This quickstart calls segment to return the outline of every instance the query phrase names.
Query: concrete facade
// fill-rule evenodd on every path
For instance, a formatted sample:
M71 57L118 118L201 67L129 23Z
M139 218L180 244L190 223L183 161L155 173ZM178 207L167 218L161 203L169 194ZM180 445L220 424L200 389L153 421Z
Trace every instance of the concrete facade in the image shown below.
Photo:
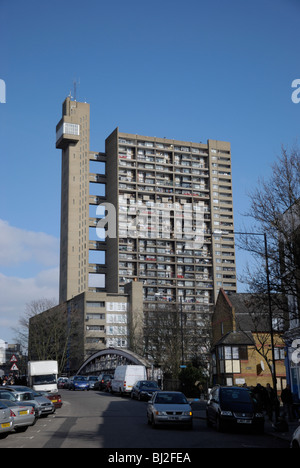
M64 304L82 294L95 294L95 302L105 302L106 294L120 294L127 298L128 286L132 288L129 313L130 333L135 332L139 337L143 326L143 312L156 309L158 303L172 303L185 313L194 315L193 321L210 314L220 288L228 292L236 292L236 278L231 159L230 143L208 139L206 144L122 133L117 128L105 139L105 153L90 151L90 104L73 101L68 96L62 105L62 117L56 128L56 147L62 151L60 282L60 304ZM106 329L105 335L100 327L97 335L99 349L113 342ZM88 338L93 338L85 333L85 352L95 351ZM155 226L148 226L149 220L153 220L153 208L156 216ZM85 317L88 312L85 304L83 308ZM116 235L110 235L114 227Z
M39 360L43 351L43 338L47 342L47 337L56 335L57 339L56 347L59 354L51 357L65 363L64 368L67 373L77 371L80 365L90 356L97 352L106 348L114 348L127 349L134 333L141 335L139 315L142 310L142 284L135 282L127 286L126 293L120 294L84 292L30 319L29 354L31 360ZM48 352L53 352L52 345Z

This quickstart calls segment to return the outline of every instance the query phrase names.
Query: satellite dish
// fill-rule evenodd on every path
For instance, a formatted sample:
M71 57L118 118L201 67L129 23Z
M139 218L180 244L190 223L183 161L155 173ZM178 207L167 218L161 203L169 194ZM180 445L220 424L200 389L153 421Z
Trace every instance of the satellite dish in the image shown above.
M264 363L262 360L260 364L261 366L261 368L264 372L265 368Z

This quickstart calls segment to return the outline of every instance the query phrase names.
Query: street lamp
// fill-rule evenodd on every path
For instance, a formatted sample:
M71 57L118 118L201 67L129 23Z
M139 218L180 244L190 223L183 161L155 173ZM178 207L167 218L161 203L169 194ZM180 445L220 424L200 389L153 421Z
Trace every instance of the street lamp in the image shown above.
M266 233L248 232L225 232L217 230L213 232L213 236L216 235L226 235L230 234L239 235L264 236L265 262L266 260L266 273L267 285L268 297L269 319L270 335L271 339L272 361L272 376L273 384L276 398L277 400L277 382L275 362L275 350L274 343L273 320L273 315L271 297L270 278L269 263L268 248L267 237Z
M180 295L180 310L181 328L181 349L182 363L181 367L183 368L185 367L184 362L184 343L183 326L183 306L182 295Z

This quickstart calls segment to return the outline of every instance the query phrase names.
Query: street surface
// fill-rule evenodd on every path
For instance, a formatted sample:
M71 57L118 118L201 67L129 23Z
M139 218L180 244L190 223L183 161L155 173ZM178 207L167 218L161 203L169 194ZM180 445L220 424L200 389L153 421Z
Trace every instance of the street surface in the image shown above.
M147 403L104 393L91 391L87 392L62 390L63 407L57 410L55 414L38 420L35 426L31 427L24 433L12 433L5 439L0 441L0 448L96 448L115 449L110 452L116 457L116 449L131 449L130 453L135 454L134 449L147 448L154 450L159 449L161 453L166 449L185 453L187 449L210 448L289 448L289 443L268 434L258 435L245 432L218 433L214 428L206 428L206 420L195 418L193 430L179 428L161 427L155 430L147 424L146 411Z

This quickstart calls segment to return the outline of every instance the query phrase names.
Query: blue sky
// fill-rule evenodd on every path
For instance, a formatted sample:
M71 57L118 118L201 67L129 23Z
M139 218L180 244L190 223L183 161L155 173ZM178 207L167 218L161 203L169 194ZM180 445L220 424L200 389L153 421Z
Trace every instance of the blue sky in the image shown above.
M281 145L293 146L299 138L300 106L291 102L292 81L300 77L299 45L300 41L300 0L185 0L153 0L149 2L134 0L108 2L101 0L52 0L44 3L39 0L0 0L0 78L6 83L6 103L0 103L1 204L0 217L0 338L12 341L11 326L16 326L19 316L24 313L26 303L42 297L58 298L59 231L60 227L60 151L55 149L55 127L61 116L61 104L72 89L74 79L81 82L77 87L77 99L89 102L91 106L91 150L103 152L105 139L118 125L122 132L203 142L209 139L231 141L232 152L235 228L239 231L247 221L241 214L248 210L249 200L247 194L257 183L258 177L267 177L272 163L280 152ZM238 274L243 272L245 256L238 252Z

